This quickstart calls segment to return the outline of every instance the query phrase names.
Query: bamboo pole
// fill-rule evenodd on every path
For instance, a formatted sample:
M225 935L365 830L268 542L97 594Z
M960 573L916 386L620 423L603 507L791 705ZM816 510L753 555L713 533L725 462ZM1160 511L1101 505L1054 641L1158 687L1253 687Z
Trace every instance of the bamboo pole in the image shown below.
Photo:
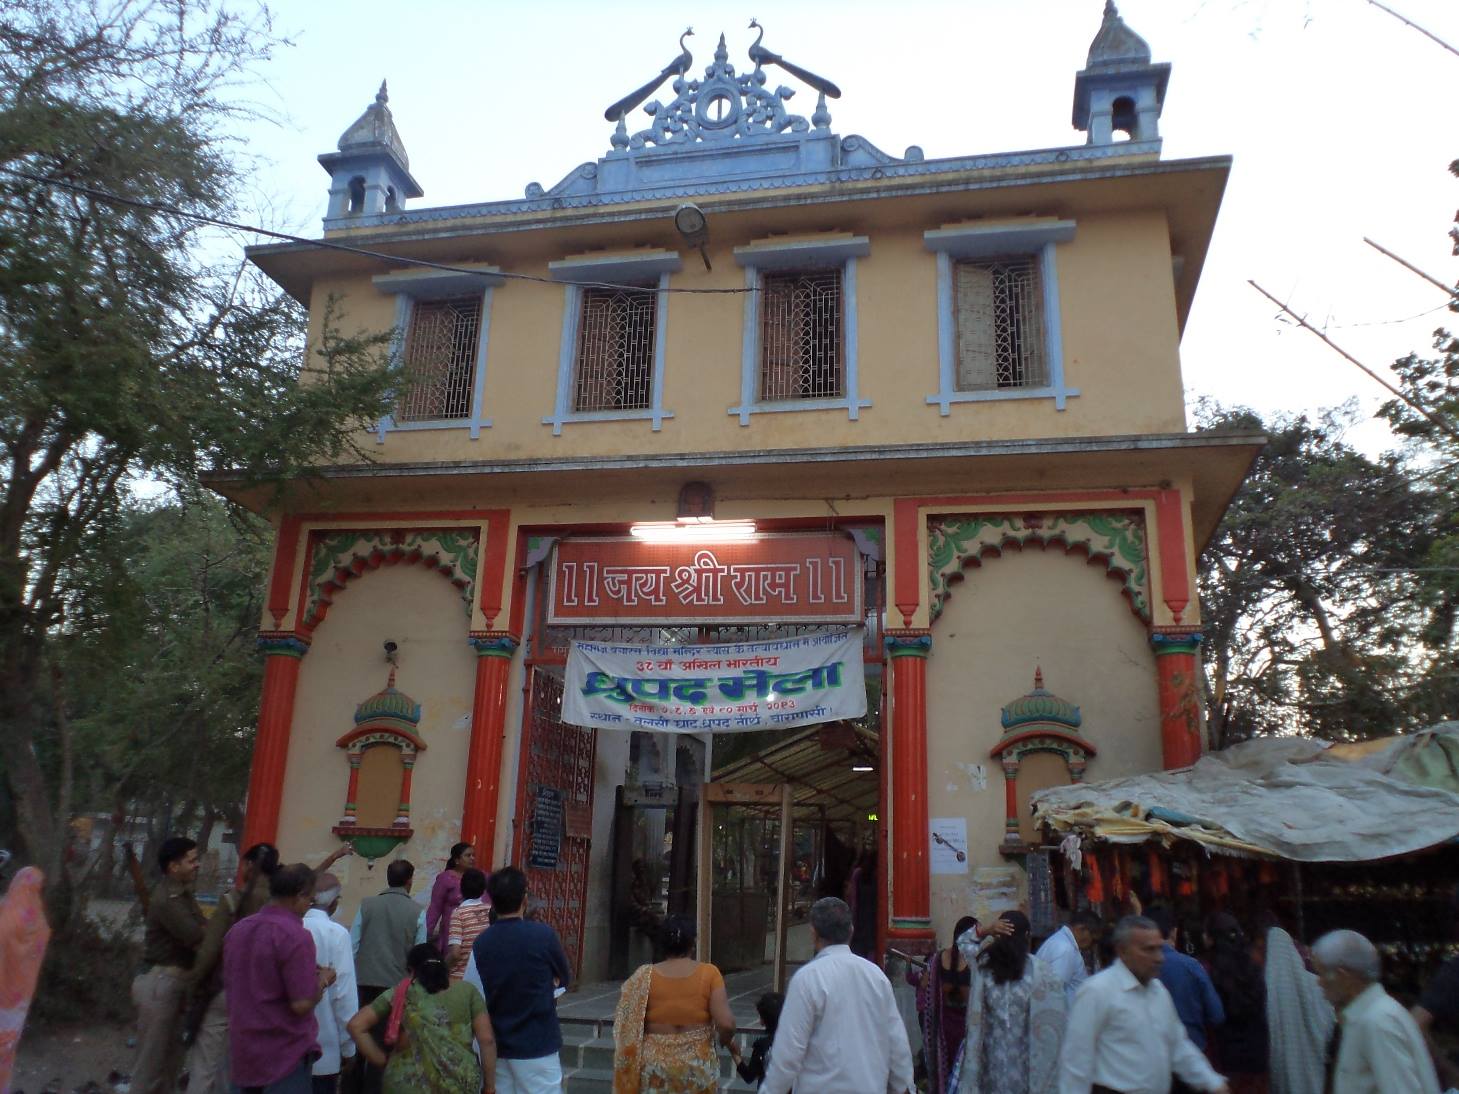
M1377 0L1369 0L1369 3L1397 19L1406 25L1422 34L1446 50L1459 56L1459 49L1440 38L1433 33Z
M1452 298L1457 294L1455 286L1448 285L1437 278L1409 262L1365 236L1362 240L1372 247L1418 276L1431 283Z

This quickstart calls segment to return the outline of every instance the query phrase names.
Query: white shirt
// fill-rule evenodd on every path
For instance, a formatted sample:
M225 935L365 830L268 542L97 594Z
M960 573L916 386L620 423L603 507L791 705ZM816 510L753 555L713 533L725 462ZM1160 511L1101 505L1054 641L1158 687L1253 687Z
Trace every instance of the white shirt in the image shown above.
M1130 1094L1169 1094L1172 1071L1193 1088L1210 1091L1221 1087L1224 1081L1190 1040L1164 985L1156 978L1143 986L1122 962L1118 962L1087 980L1078 990L1066 1030L1060 1057L1059 1094L1089 1094L1092 1084L1100 1084Z
M775 1039L769 1068L760 1094L787 1094L790 1089L848 1094L903 1094L913 1088L913 1070L908 1036L887 977L878 966L852 953L846 944L826 946L791 978Z
M1070 927L1066 925L1047 939L1034 955L1051 967L1064 987L1067 1008L1072 1009L1076 991L1088 977L1088 971L1076 939Z
M321 1055L313 1064L313 1075L333 1075L340 1072L341 1058L355 1055L355 1045L346 1030L347 1023L359 1008L350 931L334 921L321 909L312 908L305 913L303 924L315 941L316 964L334 969L336 979L325 992L315 1009Z
M1408 1012L1376 982L1348 1003L1340 1015L1341 1039L1334 1076L1333 1094L1437 1094L1440 1088L1433 1062L1421 1032Z

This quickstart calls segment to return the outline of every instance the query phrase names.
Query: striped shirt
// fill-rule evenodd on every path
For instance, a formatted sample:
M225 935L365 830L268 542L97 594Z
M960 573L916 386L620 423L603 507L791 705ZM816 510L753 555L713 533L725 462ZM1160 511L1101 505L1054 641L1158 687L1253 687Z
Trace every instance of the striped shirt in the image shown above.
M476 939L489 925L490 904L480 899L466 899L451 914L449 924L448 947L460 947L456 958L449 963L449 973L452 980L463 979L472 954L472 948Z

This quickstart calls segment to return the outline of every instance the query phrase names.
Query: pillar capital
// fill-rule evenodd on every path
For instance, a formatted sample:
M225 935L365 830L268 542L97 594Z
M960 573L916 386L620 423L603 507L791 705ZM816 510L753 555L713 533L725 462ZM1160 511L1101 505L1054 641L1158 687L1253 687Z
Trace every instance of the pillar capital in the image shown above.
M922 629L899 629L886 631L884 635L884 644L888 657L893 658L910 657L927 658L931 652L932 640L930 632Z
M256 648L266 656L283 656L301 658L310 650L310 644L307 640L292 632L261 632L257 635Z
M491 657L512 659L521 642L518 637L508 632L497 631L471 632L468 641L479 657Z
M1153 630L1148 639L1156 656L1168 654L1195 654L1199 649L1204 637L1200 631L1187 629L1163 629Z

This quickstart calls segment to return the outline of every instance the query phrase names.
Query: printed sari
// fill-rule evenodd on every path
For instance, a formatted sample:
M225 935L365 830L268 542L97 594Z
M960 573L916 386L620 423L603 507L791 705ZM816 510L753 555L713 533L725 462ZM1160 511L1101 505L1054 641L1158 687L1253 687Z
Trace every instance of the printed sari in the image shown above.
M463 982L453 982L448 989L431 995L413 981L383 995L375 1005L376 1012L384 1014L403 987L406 994L399 1041L392 1052L383 1077L383 1094L416 1094L425 1090L437 1094L480 1094L483 1085L482 1070L475 1051L474 1018L484 1012L484 1002L478 990Z
M951 1068L957 1057L964 1035L964 1009L947 1004L944 988L945 973L941 966L942 950L928 955L926 967L916 981L916 1003L921 1031L929 1094L946 1094Z
M671 1034L646 1034L644 1030L652 979L652 965L643 965L624 983L615 1015L614 1094L716 1094L719 1082L719 1070L712 1025Z
M9 1090L11 1074L28 1010L35 990L50 931L45 915L42 897L43 873L36 868L26 867L16 874L0 907L0 1091Z

